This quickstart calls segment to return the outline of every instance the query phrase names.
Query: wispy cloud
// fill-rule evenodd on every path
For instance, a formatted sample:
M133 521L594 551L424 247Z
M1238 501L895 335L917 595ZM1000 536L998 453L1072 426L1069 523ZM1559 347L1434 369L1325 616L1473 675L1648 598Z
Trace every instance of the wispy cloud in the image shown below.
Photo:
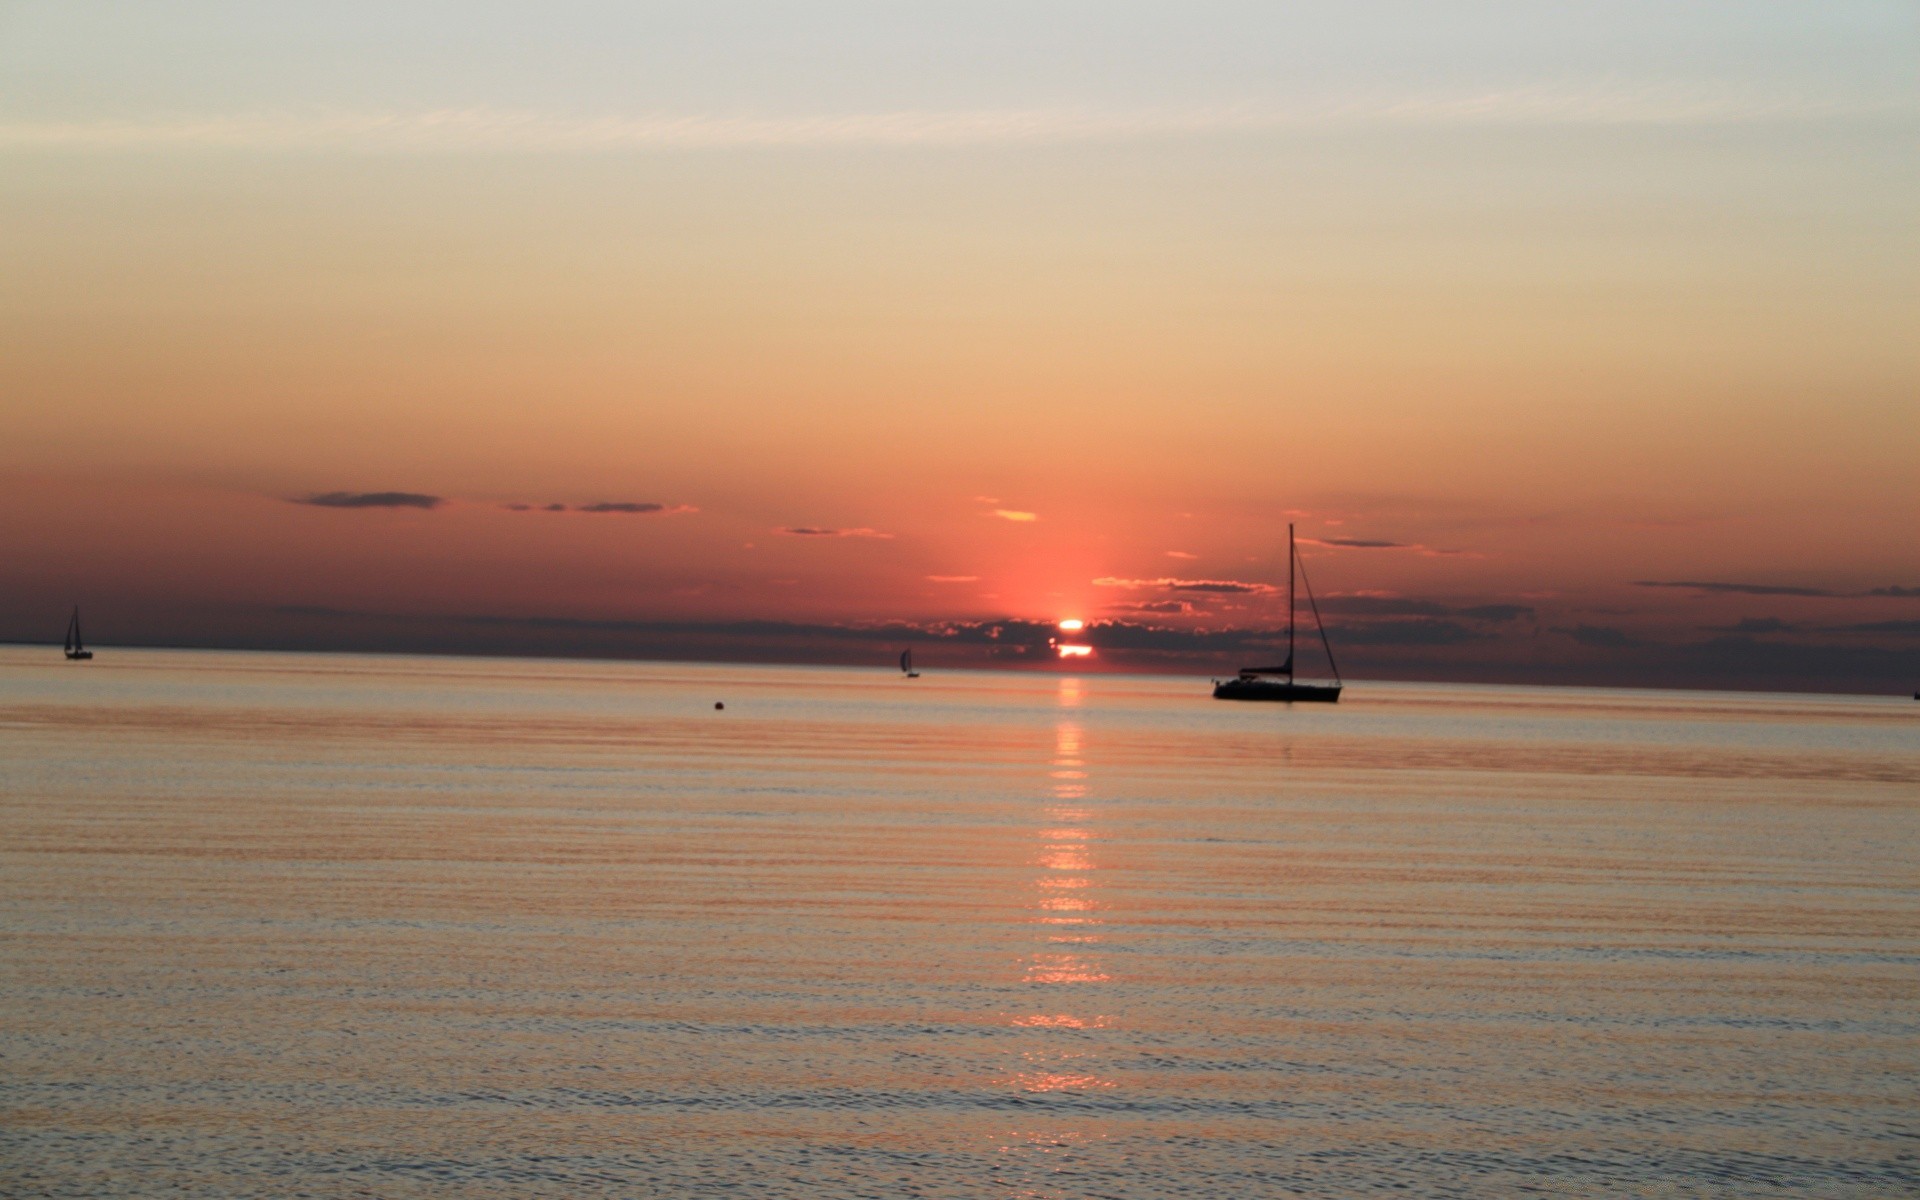
M1461 557L1478 558L1484 556L1474 551L1433 547L1423 544L1373 538L1346 538L1338 537L1326 538L1300 537L1296 540L1301 544L1333 549L1405 551L1428 557Z
M1453 606L1430 600L1404 597L1361 594L1329 596L1319 602L1320 609L1327 613L1366 617L1462 617L1481 622L1503 623L1533 616L1536 610L1530 606L1498 603L1461 606Z
M1920 598L1920 588L1895 585L1873 588L1863 591L1848 591L1800 586L1718 581L1665 581L1641 580L1633 582L1633 586L1644 588L1691 590L1700 594L1736 594L1741 595L1841 599Z
M1032 512L1004 509L994 509L991 515L1009 521L1019 523L1029 523L1039 520L1038 515Z
M327 508L350 509L382 509L407 508L432 510L445 502L443 497L429 494L395 491L365 492L334 491L291 500L292 503Z
M891 539L896 535L868 528L781 527L773 531L778 534L790 536L816 538L846 538Z
M1775 618L1759 618L1747 617L1731 625L1712 626L1702 627L1709 632L1727 633L1753 636L1800 632L1802 626Z
M552 513L574 512L588 514L668 515L696 513L700 510L696 506L685 504L669 504L657 502L609 501L572 506L562 503L535 504L524 502L509 503L503 506L509 511L522 512L536 511Z
M593 514L615 513L626 514L673 514L698 512L694 506L681 504L671 505L655 502L600 502L592 504L575 506L574 511Z
M1154 579L1135 579L1115 577L1101 577L1090 581L1097 587L1131 590L1161 590L1171 592L1226 594L1263 594L1275 592L1277 588L1268 584L1234 580L1188 579L1166 577Z
M1553 627L1550 632L1567 636L1582 646L1595 649L1619 650L1643 646L1647 644L1645 640L1616 627L1583 624L1572 627Z
M1831 597L1837 594L1829 590L1805 587L1734 582L1702 581L1660 581L1643 580L1634 582L1634 586L1645 588L1684 589L1705 593L1735 594L1763 596Z
M1193 603L1185 600L1169 599L1163 600L1113 603L1106 606L1109 611L1162 615L1192 615L1198 611Z
M1164 553L1168 557L1180 560L1194 560L1198 558L1197 554L1175 550L1169 550Z
M1850 95L1797 95L1728 86L1658 85L1571 85L1234 103L1183 108L1117 109L1090 106L964 110L905 109L896 111L755 116L687 113L568 115L478 107L401 111L313 109L102 120L20 120L0 122L0 147L81 149L214 148L517 151L629 151L771 146L895 146L1086 142L1353 125L1502 125L1525 126L1718 125L1915 115L1913 103Z
M966 583L977 582L980 577L973 575L948 575L930 574L925 577L930 581L940 583Z

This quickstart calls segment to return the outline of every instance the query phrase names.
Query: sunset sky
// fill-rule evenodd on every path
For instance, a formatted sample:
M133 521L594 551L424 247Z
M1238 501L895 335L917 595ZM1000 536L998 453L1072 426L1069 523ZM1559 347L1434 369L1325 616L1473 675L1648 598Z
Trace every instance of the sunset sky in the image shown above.
M885 661L910 642L928 665L1042 662L1053 622L1080 617L1103 668L1230 671L1280 625L1291 520L1350 675L1903 691L1920 680L1920 14L1910 1L1296 4L174 3L0 2L0 639L55 640L78 601L98 642Z

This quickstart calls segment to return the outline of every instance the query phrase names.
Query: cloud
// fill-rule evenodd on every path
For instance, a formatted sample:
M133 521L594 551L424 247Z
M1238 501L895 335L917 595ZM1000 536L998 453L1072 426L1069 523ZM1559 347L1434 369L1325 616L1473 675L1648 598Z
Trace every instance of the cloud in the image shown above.
M1908 587L1893 585L1852 592L1808 587L1712 581L1643 581L1633 581L1635 587L1687 589L1703 594L1731 594L1838 599L1920 598L1920 587Z
M1485 604L1454 609L1455 614L1476 620L1501 623L1533 617L1536 610L1531 606L1512 604Z
M930 581L941 583L966 583L977 582L980 577L972 575L942 575L932 574L924 577Z
M1775 618L1757 618L1747 617L1730 626L1711 626L1705 627L1708 631L1748 635L1763 635L1798 631L1800 626Z
M1194 560L1198 558L1197 554L1175 550L1169 550L1164 553L1168 557L1183 560Z
M1582 646L1600 649L1624 649L1645 646L1647 642L1620 629L1612 627L1582 624L1571 628L1555 627L1550 632L1566 635Z
M896 535L864 527L852 528L790 527L782 527L774 530L775 533L790 536L818 538L846 538L891 539Z
M1318 602L1321 610L1328 613L1361 616L1463 617L1476 621L1502 623L1533 616L1536 611L1531 606L1512 604L1490 604L1456 607L1425 599L1363 594L1347 594L1328 597Z
M1361 624L1343 624L1330 631L1330 637L1341 646L1444 646L1485 639L1491 635L1455 621L1427 618L1409 618L1373 621Z
M1319 601L1320 610L1329 613L1366 616L1383 615L1408 616L1446 616L1450 610L1437 602L1410 598L1353 594L1330 596Z
M1418 543L1405 543L1384 539L1354 538L1327 538L1301 537L1297 541L1302 544L1337 549L1386 550L1403 550L1430 557L1485 557L1477 552L1457 549L1446 549L1433 547Z
M1019 523L1036 522L1039 518L1037 514L1025 511L1002 509L995 509L992 515L1008 521Z
M1852 634L1887 634L1906 637L1920 637L1920 620L1891 620L1885 621L1826 627L1828 632Z
M1643 580L1634 582L1632 586L1648 588L1687 589L1703 593L1737 594L1760 596L1831 597L1838 594L1828 590L1803 587L1715 581L1659 581Z
M696 507L684 504L668 505L656 502L601 502L592 504L575 506L573 511L592 514L609 513L636 514L676 514L698 512Z
M335 491L292 500L293 503L319 507L350 509L385 508L411 508L432 510L445 502L443 497L428 494L394 491L372 492L355 492Z
M589 514L605 514L670 515L699 512L698 508L692 505L676 504L670 505L658 502L600 502L584 505L570 506L559 502L537 505L524 502L509 503L504 506L507 510L518 512L539 511L553 513L575 512Z
M1167 615L1187 615L1198 611L1190 601L1171 599L1167 600L1113 603L1106 606L1110 611Z
M1892 635L1902 637L1920 636L1920 620L1902 619L1870 622L1825 625L1790 622L1774 617L1757 618L1749 617L1727 626L1703 626L1706 631L1739 635L1760 636L1778 634Z
M1100 577L1091 581L1094 586L1130 590L1156 589L1175 592L1230 594L1263 594L1275 592L1276 588L1269 584L1231 580L1185 579L1166 577L1155 579L1133 579L1113 577Z

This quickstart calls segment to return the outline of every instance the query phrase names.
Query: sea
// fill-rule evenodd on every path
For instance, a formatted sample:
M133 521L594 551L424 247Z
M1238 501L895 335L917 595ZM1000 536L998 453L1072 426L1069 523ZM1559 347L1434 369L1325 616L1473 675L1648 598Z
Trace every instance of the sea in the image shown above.
M0 647L0 1195L11 1197L473 1197L1064 1198L1448 1196L1877 1197L1920 1194L1920 703L1887 697L1432 685L1352 680L1338 706L1216 703L1202 677L887 669L106 649L80 665L45 647Z

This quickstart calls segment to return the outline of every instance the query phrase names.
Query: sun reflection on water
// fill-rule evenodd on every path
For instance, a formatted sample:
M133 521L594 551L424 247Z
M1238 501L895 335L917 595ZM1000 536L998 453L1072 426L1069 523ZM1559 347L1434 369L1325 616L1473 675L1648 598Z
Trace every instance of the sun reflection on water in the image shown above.
M1079 679L1061 679L1056 700L1062 710L1056 723L1053 753L1046 765L1046 797L1035 822L1025 920L1035 931L1037 946L1019 961L1019 982L1050 991L1030 1011L1005 1015L1008 1027L1021 1031L1025 1039L1008 1047L1019 1055L997 1079L1000 1084L1027 1095L1093 1093L1115 1088L1117 1082L1098 1071L1102 1048L1088 1034L1115 1027L1113 1015L1089 1010L1085 989L1114 982L1102 953L1106 905L1097 880L1102 879L1100 809L1087 801L1093 788L1085 731L1076 711L1085 704L1085 687ZM1061 1111L1059 1127L1024 1130L999 1139L999 1151L1025 1160L1030 1174L1008 1194L1019 1196L1060 1196L1047 1184L1067 1166L1054 1156L1101 1135L1084 1132L1088 1116Z

